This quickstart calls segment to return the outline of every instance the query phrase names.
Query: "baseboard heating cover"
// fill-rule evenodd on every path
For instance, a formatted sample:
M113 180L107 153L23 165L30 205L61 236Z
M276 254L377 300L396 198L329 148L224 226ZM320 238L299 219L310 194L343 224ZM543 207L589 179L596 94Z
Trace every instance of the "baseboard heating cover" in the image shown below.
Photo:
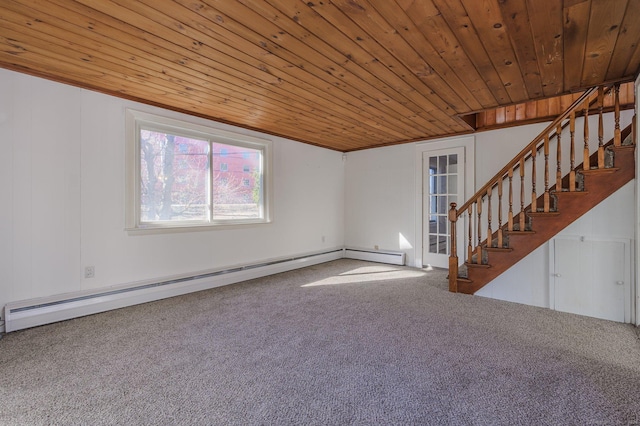
M358 248L350 248L346 247L344 257L346 258L362 260L383 263L399 265L405 265L405 253L401 252L370 250Z
M33 299L5 304L5 331L9 332L65 320L115 309L153 301L248 280L339 259L344 257L344 248L338 248L332 250L293 257L283 258L217 270L204 271L193 275L168 277L164 279L132 283L100 290L69 293L46 298Z

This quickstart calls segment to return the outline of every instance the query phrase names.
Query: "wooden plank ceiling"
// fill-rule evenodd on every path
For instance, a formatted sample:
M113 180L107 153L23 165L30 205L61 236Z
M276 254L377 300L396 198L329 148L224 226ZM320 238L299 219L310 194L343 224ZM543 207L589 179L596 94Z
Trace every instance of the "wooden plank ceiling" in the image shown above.
M472 131L460 115L568 93L606 82L629 81L637 75L640 65L640 0L159 0L0 0L0 66L115 95L342 151L348 151Z

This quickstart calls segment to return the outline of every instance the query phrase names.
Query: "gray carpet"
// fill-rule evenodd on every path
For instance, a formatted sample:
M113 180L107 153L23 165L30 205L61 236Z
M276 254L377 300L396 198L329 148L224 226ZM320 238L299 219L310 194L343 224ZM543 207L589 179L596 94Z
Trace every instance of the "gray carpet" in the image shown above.
M0 341L0 425L137 425L346 425L480 424L484 425L627 425L640 423L640 340L632 326L471 296L447 293L445 271L427 271L349 260L342 260L252 281L5 335Z

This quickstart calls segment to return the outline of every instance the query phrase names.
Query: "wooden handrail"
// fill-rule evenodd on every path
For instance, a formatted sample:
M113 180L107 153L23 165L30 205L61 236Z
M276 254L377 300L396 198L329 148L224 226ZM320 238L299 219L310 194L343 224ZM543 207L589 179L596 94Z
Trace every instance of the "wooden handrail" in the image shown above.
M480 198L483 198L488 189L496 185L499 178L504 176L508 173L509 169L513 169L516 165L520 163L520 159L530 153L535 149L537 152L537 144L547 136L565 119L580 106L594 93L598 91L598 87L594 87L584 92L578 99L577 98L563 114L559 116L551 123L519 153L508 163L491 179L472 196L461 206L457 210L457 216L459 217L473 204Z
M555 131L549 134L549 138L552 138L565 129L569 124L569 122L567 122L558 127ZM589 106L591 111L591 106L597 103L598 99L596 96L594 99L590 101ZM608 87L604 93L606 95L610 93L613 87ZM532 158L530 153L524 157L525 162ZM514 166L514 170L520 166L517 164ZM539 151L542 145L536 149ZM615 87L619 87L617 84ZM619 115L619 110L617 114ZM566 120L566 115L565 118Z

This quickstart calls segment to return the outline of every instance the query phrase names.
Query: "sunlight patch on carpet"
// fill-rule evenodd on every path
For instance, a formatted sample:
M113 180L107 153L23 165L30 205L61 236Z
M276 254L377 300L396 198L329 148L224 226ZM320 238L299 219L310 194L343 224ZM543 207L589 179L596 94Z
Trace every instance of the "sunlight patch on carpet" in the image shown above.
M318 281L303 285L300 287L309 287L329 285L357 284L369 282L389 281L394 280L412 278L418 278L426 275L425 272L418 270L410 270L397 268L385 265L376 265L357 268L340 274L336 276L326 278Z

